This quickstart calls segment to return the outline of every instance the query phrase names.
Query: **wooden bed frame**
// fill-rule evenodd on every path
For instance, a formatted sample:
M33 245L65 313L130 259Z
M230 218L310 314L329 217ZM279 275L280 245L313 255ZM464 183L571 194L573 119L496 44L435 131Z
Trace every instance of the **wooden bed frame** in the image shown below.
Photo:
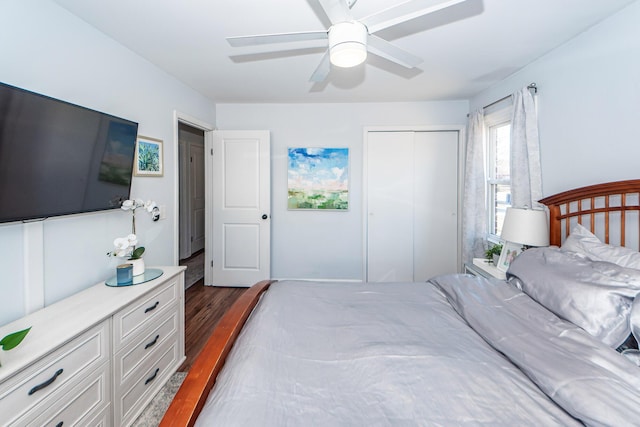
M222 367L231 348L250 314L262 295L274 281L261 281L245 291L223 316L192 366L162 420L159 426L193 426L205 403L207 397L215 382L217 376Z
M550 244L559 246L569 234L574 223L580 223L605 242L621 246L630 246L640 250L640 180L626 180L583 187L571 190L541 199L540 203L544 204L549 208L550 230ZM628 242L627 238L630 234L635 238L635 242Z
M628 180L582 187L545 198L539 201L549 207L550 217L550 244L559 246L576 222L584 225L607 243L615 236L614 243L623 247L627 242L627 231L633 228L640 237L640 180ZM250 314L262 295L274 281L262 281L247 290L225 314L197 358L164 416L161 422L160 427L179 426L193 426L203 407L230 350ZM640 241L634 243L640 245Z

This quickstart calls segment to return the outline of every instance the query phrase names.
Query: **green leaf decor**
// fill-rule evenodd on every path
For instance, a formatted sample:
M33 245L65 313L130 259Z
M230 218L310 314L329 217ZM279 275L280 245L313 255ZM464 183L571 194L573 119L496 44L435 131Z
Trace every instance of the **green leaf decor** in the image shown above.
M9 334L0 340L0 348L5 351L11 350L16 347L21 343L28 333L32 327L29 328Z

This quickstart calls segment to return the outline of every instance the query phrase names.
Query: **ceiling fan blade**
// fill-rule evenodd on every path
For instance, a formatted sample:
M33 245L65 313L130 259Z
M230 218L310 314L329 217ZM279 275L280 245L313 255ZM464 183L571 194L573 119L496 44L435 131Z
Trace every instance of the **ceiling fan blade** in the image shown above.
M345 0L316 0L320 5L326 14L332 24L349 21L353 19L349 8Z
M325 80L329 73L331 68L330 63L329 50L323 56L318 66L308 81L317 83L321 82Z
M413 68L424 61L420 58L411 54L381 38L374 35L368 35L368 49L373 53L407 68Z
M327 39L328 37L328 32L324 30L322 31L298 32L270 34L243 36L227 37L226 39L231 46L238 47L258 45L291 42Z
M368 29L370 34L403 22L449 7L467 0L410 0L382 11L368 16L360 20Z

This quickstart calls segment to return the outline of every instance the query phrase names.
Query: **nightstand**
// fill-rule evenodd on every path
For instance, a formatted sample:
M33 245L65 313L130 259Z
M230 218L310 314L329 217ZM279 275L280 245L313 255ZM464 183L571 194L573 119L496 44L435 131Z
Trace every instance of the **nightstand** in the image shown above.
M474 258L472 263L465 263L464 267L465 269L465 273L483 277L488 278L496 278L501 280L505 280L506 276L505 272L501 271L490 262L483 258Z

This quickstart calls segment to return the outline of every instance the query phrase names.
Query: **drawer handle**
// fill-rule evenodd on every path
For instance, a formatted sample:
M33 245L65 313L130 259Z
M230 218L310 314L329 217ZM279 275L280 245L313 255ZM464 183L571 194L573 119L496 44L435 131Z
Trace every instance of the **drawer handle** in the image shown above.
M59 369L50 379L44 382L43 383L33 387L28 393L28 395L31 395L42 389L43 389L52 384L57 378L57 377L63 373L63 369Z
M145 309L144 313L147 313L157 308L159 304L159 301L156 301L154 305Z
M156 369L152 376L147 379L146 378L145 385L146 385L153 381L156 377L159 371L159 368L156 368Z
M155 345L157 342L159 338L159 335L156 335L153 341L150 342L146 344L144 348L145 350Z

